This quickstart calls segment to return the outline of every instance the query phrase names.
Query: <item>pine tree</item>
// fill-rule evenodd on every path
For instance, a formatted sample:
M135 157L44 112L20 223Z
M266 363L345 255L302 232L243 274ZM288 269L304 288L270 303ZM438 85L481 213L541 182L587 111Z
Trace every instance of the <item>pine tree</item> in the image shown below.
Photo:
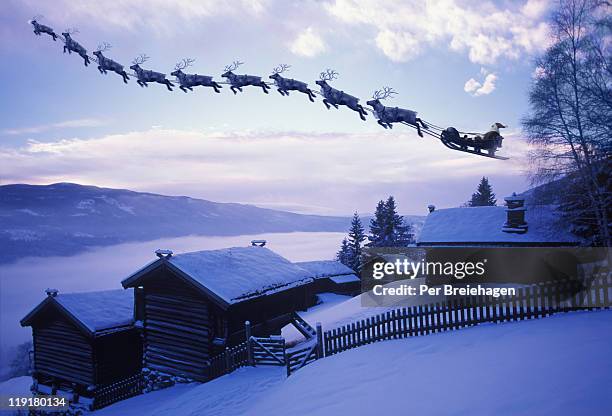
M344 238L341 244L341 247L336 256L336 260L349 267L351 267L352 260L353 258L349 244L347 238Z
M488 181L487 177L482 177L477 189L476 193L473 193L468 205L472 207L483 206L495 206L496 204L495 194L493 193L492 188Z
M368 238L370 242L366 245L372 247L382 247L386 246L386 242L388 238L386 233L387 227L387 219L385 202L382 200L378 202L374 215L374 216L370 221L370 234Z
M410 244L414 243L414 238L411 225L405 224L403 216L398 214L396 204L392 195L385 201L381 200L378 204L373 218L370 223L370 233L368 246L375 247L404 247Z
M405 224L403 216L398 214L396 204L393 196L390 196L385 203L386 227L386 232L388 236L388 246L397 247L405 247L414 242L411 224Z
M361 263L361 258L363 243L366 239L365 231L359 216L358 213L354 213L351 223L351 227L349 231L348 238L348 244L352 256L351 263L349 267L356 271L360 269Z

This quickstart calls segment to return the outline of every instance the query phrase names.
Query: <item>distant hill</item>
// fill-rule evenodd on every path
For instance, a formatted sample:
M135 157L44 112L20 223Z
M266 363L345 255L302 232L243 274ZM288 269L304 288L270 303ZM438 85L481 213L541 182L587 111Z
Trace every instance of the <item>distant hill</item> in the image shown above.
M27 256L71 255L92 246L105 246L131 241L145 241L165 237L174 237L197 234L222 236L277 232L310 231L346 231L350 222L350 218L298 214L261 208L250 205L231 203L220 203L181 196L177 197L66 183L59 183L45 186L20 184L0 186L0 263Z

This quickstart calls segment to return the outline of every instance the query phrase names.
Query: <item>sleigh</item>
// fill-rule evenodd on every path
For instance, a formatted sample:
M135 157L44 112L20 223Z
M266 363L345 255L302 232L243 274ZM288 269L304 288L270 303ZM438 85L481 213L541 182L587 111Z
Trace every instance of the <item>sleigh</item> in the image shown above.
M487 157L504 160L508 159L507 157L499 156L495 154L497 150L502 147L503 136L496 134L491 134L479 135L471 133L461 133L453 127L448 127L440 133L440 139L445 146L451 149Z

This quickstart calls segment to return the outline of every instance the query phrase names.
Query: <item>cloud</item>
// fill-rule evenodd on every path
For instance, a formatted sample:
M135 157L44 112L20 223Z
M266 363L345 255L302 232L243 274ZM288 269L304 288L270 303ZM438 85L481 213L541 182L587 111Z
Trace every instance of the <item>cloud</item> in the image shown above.
M297 55L312 58L326 51L327 47L323 38L311 27L309 27L300 33L289 46L290 51Z
M265 13L268 7L269 0L238 0L230 2L220 2L216 0L119 0L109 1L87 0L57 0L53 2L41 2L37 0L24 0L25 4L50 20L66 25L72 25L75 21L84 22L101 27L111 26L123 29L152 28L159 31L168 32L180 27L176 22L189 23L216 16L259 16Z
M70 128L91 127L96 127L106 124L103 121L91 118L86 118L84 119L78 119L59 122L42 125L33 126L16 128L5 129L1 131L2 134L9 135L34 134L42 133L50 130Z
M383 52L383 53L393 61L400 62L407 61L418 56L421 50L419 42L412 34L405 32L395 32L388 30L384 30L379 32L376 38L376 44Z
M497 75L493 73L489 73L483 68L481 71L481 75L484 76L484 80L482 83L473 78L471 78L465 83L464 87L464 91L471 95L476 96L487 95L493 92L496 87Z
M466 53L472 62L480 64L495 64L500 58L512 59L543 50L548 43L548 26L541 20L549 7L548 2L543 0L529 0L521 5L506 2L504 7L489 1L477 2L468 2L457 0L430 0L426 2L419 0L334 0L327 3L325 8L327 12L341 22L358 27L365 27L374 31L375 45L390 59L396 61L408 60L421 53L428 47L435 47L446 44L449 49L458 53Z
M455 200L458 204L470 195L463 187L472 188L482 174L513 177L520 182L523 168L519 160L501 161L474 156L449 150L434 140L419 139L412 130L402 130L400 126L392 131L353 134L339 133L307 133L264 131L209 132L159 129L110 135L85 140L77 138L44 143L32 141L19 148L0 148L0 177L4 183L49 183L65 181L135 189L172 194L184 194L222 201L241 201L265 205L281 202L286 205L318 206L317 212L351 212L356 209L370 210L378 200L391 194L404 195L406 202L420 209L435 200ZM504 143L504 154L513 154L521 140L511 139ZM457 186L449 186L449 169ZM443 188L446 195L436 197Z

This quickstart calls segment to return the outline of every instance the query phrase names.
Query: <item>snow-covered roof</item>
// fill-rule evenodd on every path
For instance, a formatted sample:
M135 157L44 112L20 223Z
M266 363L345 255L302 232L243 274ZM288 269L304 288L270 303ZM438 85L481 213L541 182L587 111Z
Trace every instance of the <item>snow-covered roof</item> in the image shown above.
M42 302L22 320L22 325L29 325L32 319L43 307L49 303L59 305L61 311L68 313L71 317L91 334L118 327L127 326L133 323L133 310L134 306L133 295L133 291L120 289L116 290L76 293L59 293L53 297L48 297Z
M297 262L296 265L308 271L314 279L322 278L326 278L334 276L349 275L353 275L355 272L350 268L339 261L329 260L323 260L319 261L315 261Z
M454 243L480 243L513 244L527 245L532 244L576 244L579 240L564 227L559 224L559 217L553 206L544 205L526 207L525 218L528 225L528 231L523 234L519 234L503 232L502 228L507 218L506 208L502 206L470 207L442 209L436 210L428 215L418 240L419 245Z
M360 279L354 274L350 274L352 275L346 275L332 276L331 275L330 280L337 284L343 284L347 283L360 282Z
M228 304L234 304L261 295L265 295L312 282L310 274L283 257L264 247L250 246L192 252L174 255L154 262L123 281L124 286L132 286L135 280L160 265L166 263L171 269L176 269L198 285Z

